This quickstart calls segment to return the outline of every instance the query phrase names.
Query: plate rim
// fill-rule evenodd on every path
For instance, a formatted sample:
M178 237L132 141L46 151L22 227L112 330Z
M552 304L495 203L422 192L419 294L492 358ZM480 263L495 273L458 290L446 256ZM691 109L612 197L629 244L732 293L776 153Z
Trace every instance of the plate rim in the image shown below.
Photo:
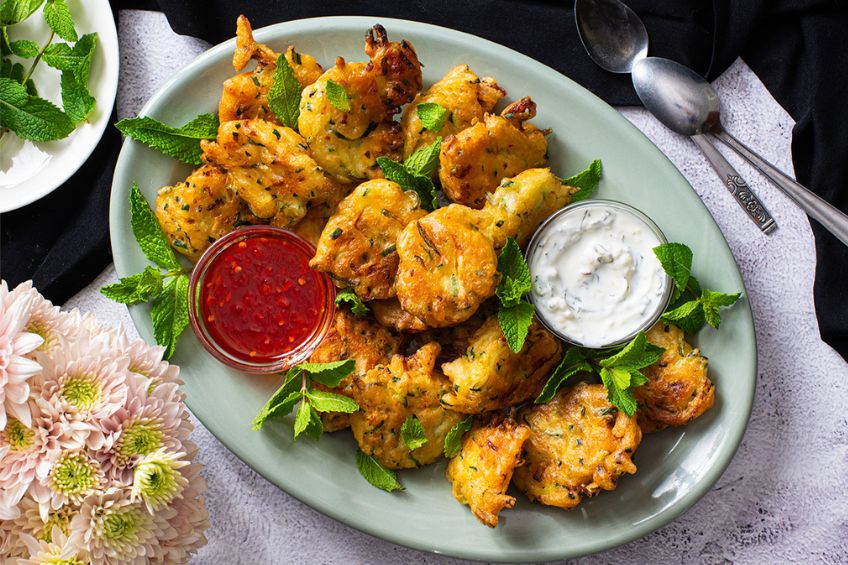
M749 425L758 381L758 349L753 314L746 286L732 249L705 204L689 182L669 158L637 127L623 116L612 106L566 75L516 50L470 33L442 26L396 18L357 15L317 17L280 22L253 30L258 41L276 40L288 33L300 33L342 26L364 26L365 30L377 20L390 28L398 29L410 26L420 33L454 35L459 41L477 43L488 49L501 50L534 69L528 72L550 74L574 88L600 112L607 114L654 149L659 160L691 190L703 210L717 227L721 241L730 256L742 287L744 310L740 323L747 327L752 338L751 362L752 370L743 424L728 430L727 450L712 464L702 480L684 494L672 506L616 535L614 539L597 542L596 549L571 551L566 546L550 549L536 547L530 559L543 562L568 559L605 552L644 537L676 520L709 492L724 473L736 454ZM495 547L486 553L459 548L445 549L409 536L398 534L395 530L378 528L366 521L358 521L341 510L321 504L306 490L296 493L252 465L238 446L231 446L211 427L198 418L207 430L242 462L273 485L320 513L373 537L424 552L478 561L516 562L513 556L499 555L503 548ZM145 116L177 83L186 79L210 60L218 57L221 51L232 50L236 38L231 38L206 50L164 82L138 112ZM128 165L132 148L140 144L130 139L124 139L113 176L109 216L110 228L126 210L122 201L128 188L117 184L119 172ZM110 240L118 276L125 274L126 260L120 250L120 236L110 229ZM144 325L146 310L141 305L128 308L139 335L150 337ZM193 403L187 397L186 403L190 410Z

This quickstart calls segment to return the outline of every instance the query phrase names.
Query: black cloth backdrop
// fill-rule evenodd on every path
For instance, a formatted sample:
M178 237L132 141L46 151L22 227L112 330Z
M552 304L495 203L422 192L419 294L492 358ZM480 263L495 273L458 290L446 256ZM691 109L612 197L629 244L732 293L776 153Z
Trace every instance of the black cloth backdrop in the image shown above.
M797 123L793 131L792 153L797 179L848 212L848 115L841 106L848 96L848 6L844 0L628 0L628 4L644 19L651 38L651 54L671 58L687 65L712 80L719 75L740 55ZM302 18L333 15L366 15L410 19L458 29L501 43L539 60L576 80L613 105L639 104L627 77L609 74L594 66L584 53L573 23L573 2L568 0L365 0L324 0L303 2L208 0L157 0L176 33L197 36L215 44L233 36L235 17L244 12L256 27ZM2 217L2 275L13 285L29 277L52 300L62 302L96 276L109 260L106 207L117 142L115 132L109 132L85 167L51 197ZM848 249L813 222L818 258L814 299L822 337L848 359ZM151 0L116 2L112 8L157 8ZM769 139L748 140L755 149L769 144Z

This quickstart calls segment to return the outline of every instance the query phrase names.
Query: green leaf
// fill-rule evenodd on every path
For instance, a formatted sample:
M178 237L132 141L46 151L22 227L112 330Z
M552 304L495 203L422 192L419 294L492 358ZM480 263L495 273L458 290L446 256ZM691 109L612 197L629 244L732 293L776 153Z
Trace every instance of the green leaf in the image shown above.
M498 313L498 319L504 335L511 350L516 353L522 350L529 328L533 320L533 315L535 310L533 304L522 301L514 306L507 308L501 307Z
M437 103L431 102L417 104L416 108L417 114L422 125L426 129L437 133L443 126L450 112L444 107Z
M7 128L23 139L34 141L50 141L66 137L74 130L74 124L64 112L48 101L31 95L25 86L14 80L7 78L0 78L0 124Z
M148 117L131 118L122 120L115 124L122 133L164 154L175 158L188 164L197 165L202 164L202 152L199 141L203 139L216 139L219 122L214 114L202 114L179 128L175 128Z
M356 466L362 476L372 485L380 489L390 492L397 490L403 490L403 486L399 482L395 471L385 468L375 459L359 450L356 455Z
M343 290L337 291L334 303L338 308L344 303L349 305L352 313L356 316L361 317L367 315L370 311L358 295L350 289L345 289Z
M532 288L530 272L526 262L515 239L509 237L498 258L498 271L502 276L501 281L496 289L496 293L502 306L509 308L517 305L521 300Z
M693 256L692 252L685 244L673 242L669 242L656 247L653 250L665 271L672 280L678 293L685 291L690 276Z
M599 361L600 367L609 368L615 368L627 372L640 369L653 364L657 362L664 351L663 349L648 343L644 333L640 332L621 350L615 354ZM629 387L629 375L627 381Z
M353 413L359 411L359 406L357 402L352 399L342 395L317 389L309 389L306 394L315 410L319 412L332 412Z
M674 309L667 312L661 317L661 321L665 323L673 324L679 327L686 333L692 335L696 334L703 326L706 320L703 305L700 299L696 299L685 303Z
M13 25L21 22L25 20L30 16L40 7L44 0L3 0L0 4L0 26Z
M601 368L600 373L601 379L607 390L608 398L611 404L625 412L628 416L632 416L635 412L637 407L636 401L630 388L622 388L617 384L616 379L620 381L624 380L623 374L626 374L626 381L629 386L631 380L630 373L621 369L611 368Z
M54 43L47 46L42 57L46 64L61 71L73 71L81 83L87 84L90 72L90 67L98 38L97 33L89 33L81 37L73 46L63 43Z
M294 440L296 440L308 427L312 418L312 412L313 410L309 403L304 401L299 404L294 423Z
M276 68L273 83L268 92L268 107L283 125L293 129L298 129L299 108L302 89L295 75L284 54L280 54L277 59Z
M133 183L130 193L131 226L136 240L145 256L159 266L167 270L175 270L181 267L152 209L138 188L137 184Z
M310 407L310 418L305 431L306 435L315 440L319 440L323 432L323 423L319 413L312 407Z
M88 87L84 84L80 83L74 73L70 71L63 71L61 77L61 93L63 105L65 111L74 124L78 124L84 121L95 106L96 100L89 92Z
M385 156L381 156L376 159L386 178L400 185L403 190L413 190L419 197L421 207L428 211L432 211L438 208L438 199L435 187L430 177L412 173L401 163L399 163Z
M719 308L731 306L737 302L742 293L727 294L704 289L701 295L701 302L703 309L706 323L717 329L719 327L721 320L719 313Z
M350 98L344 87L332 80L327 80L325 88L327 97L332 106L338 110L344 112L349 112L351 109Z
M600 160L595 160L584 170L571 177L562 180L563 185L575 187L580 190L572 195L571 200L572 203L587 199L594 193L598 186L602 175L602 165Z
M309 374L310 378L328 387L333 388L338 387L342 380L349 376L354 371L356 360L350 359L332 362L324 363L303 363L296 366L293 370L303 371Z
M189 280L187 276L182 274L173 278L158 294L154 296L150 312L156 342L166 348L164 357L168 359L173 355L178 338L189 322L188 305L188 294Z
M254 419L252 423L254 431L260 429L266 420L273 417L283 416L289 414L295 405L302 397L301 386L300 371L293 372L289 371L286 376L283 384L272 396L267 402Z
M38 56L39 48L38 44L33 41L24 39L12 42L9 45L12 54L22 58L32 58Z
M551 375L540 393L534 401L537 404L547 403L552 399L567 379L581 372L592 372L592 366L587 362L581 349L577 347L571 347L563 357L559 364Z
M463 435L471 429L473 421L473 416L468 416L453 426L445 437L443 451L446 458L454 458L461 451Z
M67 41L78 41L78 36L74 26L74 22L65 0L48 0L43 12L45 20L50 28L61 38Z
M426 177L432 177L438 168L442 137L437 137L433 143L416 151L404 160L403 165L412 175L418 175Z
M160 271L148 265L142 272L122 278L116 283L102 287L99 292L114 301L130 305L149 301L150 297L161 292L163 285L163 277Z
M411 451L417 449L426 444L428 440L423 426L415 415L410 415L405 420L401 427L401 437L407 448Z

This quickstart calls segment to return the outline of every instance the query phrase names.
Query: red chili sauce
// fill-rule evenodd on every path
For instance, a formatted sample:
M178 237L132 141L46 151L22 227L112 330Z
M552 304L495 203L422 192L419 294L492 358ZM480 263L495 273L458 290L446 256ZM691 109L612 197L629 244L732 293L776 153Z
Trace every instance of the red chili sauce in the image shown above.
M199 314L209 335L219 347L234 357L253 363L271 362L296 348L312 336L319 324L326 299L324 286L319 278L320 274L309 268L310 253L295 242L270 236L258 236L245 239L223 250L208 268L200 290Z

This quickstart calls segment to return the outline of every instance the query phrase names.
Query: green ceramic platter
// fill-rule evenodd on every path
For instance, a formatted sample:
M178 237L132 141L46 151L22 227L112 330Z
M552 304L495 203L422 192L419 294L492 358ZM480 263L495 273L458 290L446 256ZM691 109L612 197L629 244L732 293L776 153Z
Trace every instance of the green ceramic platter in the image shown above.
M711 374L718 390L716 406L690 426L646 436L634 457L640 471L622 479L617 490L603 493L570 512L531 503L519 493L516 509L504 512L501 525L493 530L479 524L469 511L452 498L443 463L399 474L407 490L392 495L371 487L357 472L354 461L356 446L348 431L326 435L318 442L307 440L291 443L292 421L275 422L259 432L251 431L250 421L279 383L278 378L243 375L227 369L205 353L189 329L181 338L173 361L181 366L188 406L207 428L248 465L287 492L321 512L372 535L413 548L472 559L495 561L540 561L569 558L605 550L640 537L672 521L706 493L728 465L744 433L750 412L756 383L756 343L750 307L744 300L724 315L721 331L703 330L697 342L710 359ZM717 225L685 179L659 150L615 110L561 74L517 52L465 33L413 22L373 17L334 17L287 22L256 31L257 39L280 51L290 43L329 66L338 54L349 60L365 60L362 50L365 31L377 21L386 27L391 38L411 40L424 64L425 85L433 83L455 64L468 64L480 76L493 75L513 99L530 94L540 107L535 124L553 129L549 160L555 173L568 177L597 157L603 160L604 176L597 196L627 202L651 216L671 240L687 242L695 253L695 272L704 285L720 291L742 290L743 282L732 255ZM142 270L146 263L132 235L129 223L128 190L134 181L152 202L158 188L186 177L187 167L129 140L123 146L114 177L110 216L111 238L117 272L121 277ZM230 62L234 44L232 40L208 50L170 80L147 104L141 113L172 124L182 124L200 112L215 112L223 81L233 73ZM140 335L154 342L146 304L130 308Z

